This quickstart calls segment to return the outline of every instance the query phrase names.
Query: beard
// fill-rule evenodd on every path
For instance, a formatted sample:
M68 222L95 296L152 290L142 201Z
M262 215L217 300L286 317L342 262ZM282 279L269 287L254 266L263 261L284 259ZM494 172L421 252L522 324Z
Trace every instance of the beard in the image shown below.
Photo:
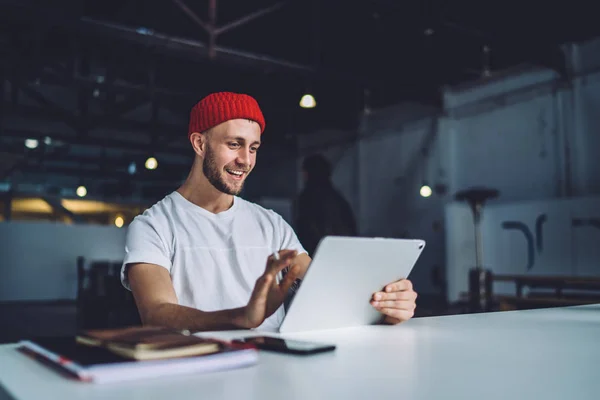
M206 154L203 163L202 167L204 175L205 175L210 183L218 190L226 194L233 195L238 195L242 191L244 182L243 180L239 186L231 186L226 183L222 175L222 171L218 168L214 154L210 146L206 146Z

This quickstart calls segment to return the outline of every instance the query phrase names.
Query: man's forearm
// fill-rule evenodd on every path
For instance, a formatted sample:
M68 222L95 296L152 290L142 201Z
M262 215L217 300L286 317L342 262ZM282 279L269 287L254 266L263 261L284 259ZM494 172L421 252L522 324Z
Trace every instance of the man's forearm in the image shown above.
M247 323L244 317L244 309L240 308L210 312L201 311L193 308L170 303L165 303L157 306L153 309L148 311L142 318L144 325L163 326L181 330L186 329L194 332L201 331L247 329Z

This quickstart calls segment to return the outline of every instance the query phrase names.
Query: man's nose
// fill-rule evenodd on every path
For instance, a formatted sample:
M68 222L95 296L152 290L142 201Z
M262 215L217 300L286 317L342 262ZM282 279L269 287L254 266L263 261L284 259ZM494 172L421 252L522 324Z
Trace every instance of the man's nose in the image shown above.
M239 164L243 164L245 166L249 166L250 164L251 158L250 149L248 148L243 148L245 149L241 149L238 153L238 160L237 160Z

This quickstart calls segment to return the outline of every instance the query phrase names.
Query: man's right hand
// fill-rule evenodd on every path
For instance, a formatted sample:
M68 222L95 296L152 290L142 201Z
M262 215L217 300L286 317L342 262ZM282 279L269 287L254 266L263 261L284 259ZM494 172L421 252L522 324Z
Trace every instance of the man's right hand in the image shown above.
M257 281L248 304L243 308L242 325L248 328L255 328L261 325L265 319L272 315L283 303L290 287L298 276L301 269L298 265L291 265L297 255L297 251L293 250L283 250L278 252L279 256L279 261L272 256L268 256L265 272ZM277 274L289 265L289 271L281 281L277 283Z

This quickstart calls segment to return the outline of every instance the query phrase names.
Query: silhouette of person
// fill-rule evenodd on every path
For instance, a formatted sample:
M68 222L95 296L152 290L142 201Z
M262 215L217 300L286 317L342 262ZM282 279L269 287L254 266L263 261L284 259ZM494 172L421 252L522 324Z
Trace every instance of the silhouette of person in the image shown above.
M316 154L304 158L302 166L304 183L304 187L297 199L295 220L297 236L308 253L312 256L320 240L327 235L343 236L354 236L358 235L355 218L350 205L334 186L331 180L332 168L331 164L322 154Z

